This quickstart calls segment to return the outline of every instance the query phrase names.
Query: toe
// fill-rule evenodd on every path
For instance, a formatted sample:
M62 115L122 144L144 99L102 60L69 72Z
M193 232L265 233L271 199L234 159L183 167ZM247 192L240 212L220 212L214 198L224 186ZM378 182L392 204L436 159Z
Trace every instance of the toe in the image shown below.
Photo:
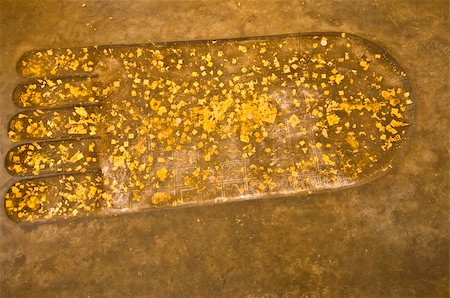
M57 76L87 76L93 73L96 62L96 50L93 48L77 48L75 49L54 49L30 51L25 53L20 59L17 65L17 70L20 75L24 77L28 77L39 78Z
M69 79L58 79L52 80L48 79L42 80L34 80L18 86L14 91L13 100L16 105L22 108L54 108L81 105L98 104L99 102L101 86L98 82L90 78L73 78Z
M97 130L99 115L97 107L74 107L70 108L47 110L35 110L25 111L17 114L11 119L8 134L11 141L16 142L55 139L71 139L87 137L93 137L97 136Z
M5 163L7 171L14 176L28 176L47 175L59 173L83 173L89 171L99 170L96 149L96 144L95 140L75 140L73 141L63 141L26 143L15 147L8 152Z
M93 214L97 214L106 207L109 206L109 200L107 195L103 191L102 186L103 184L101 175L91 174L81 174L77 175L59 176L54 177L22 180L14 184L8 191L5 197L5 210L10 219L17 222L26 222L43 221L61 218L67 218L77 216Z

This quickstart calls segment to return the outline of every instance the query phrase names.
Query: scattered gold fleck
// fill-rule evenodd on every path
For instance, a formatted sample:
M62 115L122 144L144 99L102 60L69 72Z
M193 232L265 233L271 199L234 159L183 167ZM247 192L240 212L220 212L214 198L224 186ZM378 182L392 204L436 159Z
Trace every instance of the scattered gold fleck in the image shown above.
M289 119L288 121L291 126L295 128L301 121L300 120L295 114L292 114Z
M163 168L160 168L162 169L157 170L156 174L158 178L162 181L164 181L166 179L168 171L164 166Z

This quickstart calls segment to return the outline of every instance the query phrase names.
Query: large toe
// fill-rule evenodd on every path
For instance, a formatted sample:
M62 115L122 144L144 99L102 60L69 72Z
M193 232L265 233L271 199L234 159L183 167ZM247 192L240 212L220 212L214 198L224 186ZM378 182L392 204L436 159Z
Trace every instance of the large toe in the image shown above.
M103 184L101 176L96 174L79 174L77 175L68 175L34 179L21 180L14 184L8 191L5 197L5 209L11 220L18 222L27 222L44 221L53 219L73 217L82 214L86 215L93 214L98 214L105 207L109 205L109 197L103 191Z

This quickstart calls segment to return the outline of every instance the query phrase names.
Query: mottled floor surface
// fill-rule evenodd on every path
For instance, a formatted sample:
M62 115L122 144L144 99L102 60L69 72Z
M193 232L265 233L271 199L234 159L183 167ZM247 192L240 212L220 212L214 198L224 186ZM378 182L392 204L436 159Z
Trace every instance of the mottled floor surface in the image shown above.
M416 102L416 120L414 135L405 154L394 168L381 178L357 188L296 198L284 198L159 211L122 216L46 224L20 226L10 221L1 209L0 215L0 297L141 296L314 296L374 296L401 297L448 296L449 251L448 234L448 110L449 34L448 1L361 1L230 1L226 2L188 1L19 1L1 1L0 144L2 161L11 144L6 135L8 119L17 112L10 100L16 82L20 81L15 72L15 63L23 52L29 49L104 44L126 44L159 41L224 38L313 31L346 31L369 39L383 46L402 64L410 78ZM1 197L14 180L0 168Z

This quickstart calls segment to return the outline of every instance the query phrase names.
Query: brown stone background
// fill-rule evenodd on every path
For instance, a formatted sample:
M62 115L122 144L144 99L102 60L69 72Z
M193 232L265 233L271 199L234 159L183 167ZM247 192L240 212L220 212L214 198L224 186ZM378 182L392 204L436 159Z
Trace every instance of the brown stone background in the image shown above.
M448 155L449 81L449 6L446 0L386 0L222 1L98 1L0 0L1 13L0 24L0 127L1 161L11 145L6 136L8 119L17 112L11 101L11 93L19 79L15 72L15 63L23 52L30 49L105 44L125 44L163 41L225 38L314 31L344 31L365 37L383 46L401 63L410 78L416 103L415 134L397 166L381 178L356 188L296 198L274 199L159 211L113 217L24 226L12 222L0 211L0 297L143 296L175 296L320 297L325 296L448 297L449 250L448 227L449 163ZM1 167L0 172L0 193L2 197L13 181Z

